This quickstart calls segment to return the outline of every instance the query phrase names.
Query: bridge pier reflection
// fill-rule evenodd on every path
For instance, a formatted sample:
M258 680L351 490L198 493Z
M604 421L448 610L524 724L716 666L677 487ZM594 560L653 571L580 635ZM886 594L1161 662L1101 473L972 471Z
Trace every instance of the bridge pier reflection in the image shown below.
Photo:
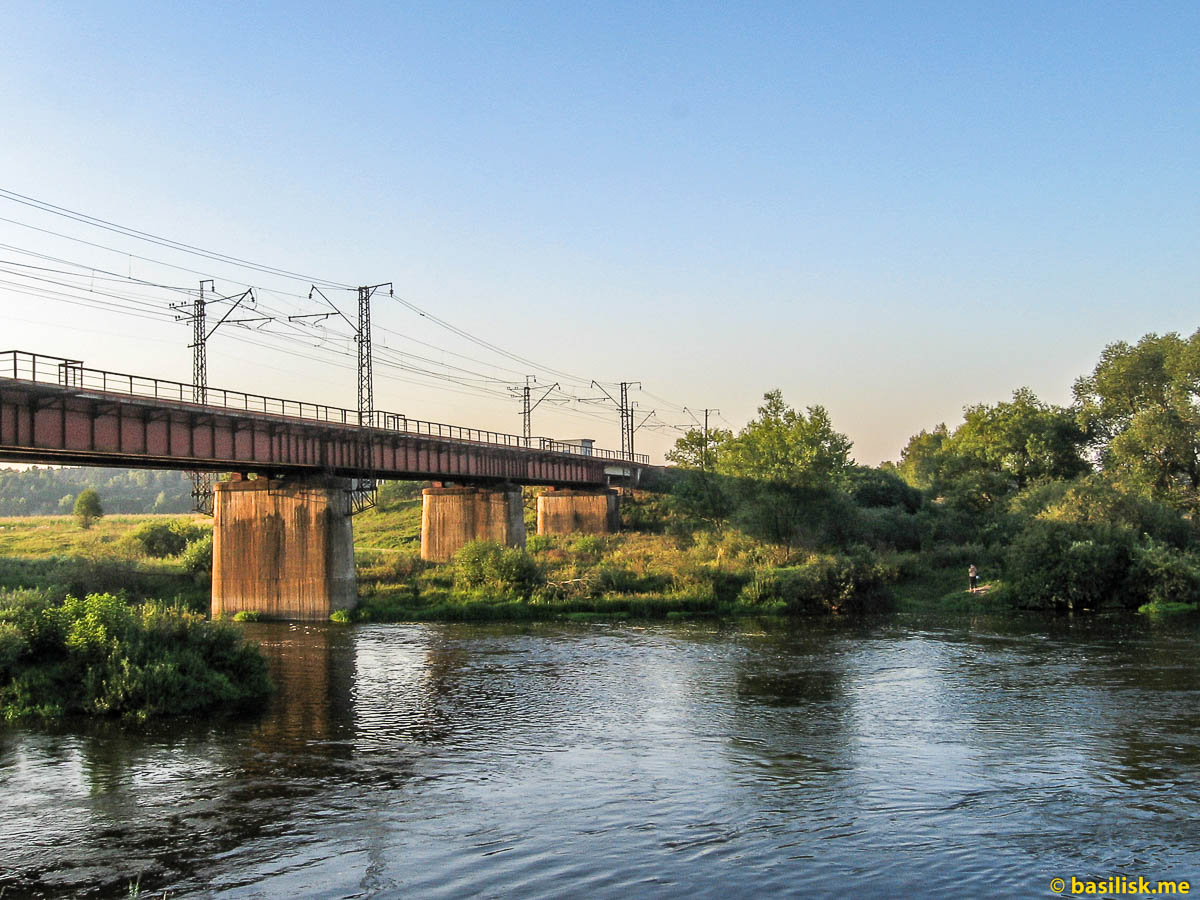
M356 585L348 481L326 478L282 481L265 479L232 481L214 484L214 528L211 612L215 616L253 610L267 618L325 622L334 611L356 606Z

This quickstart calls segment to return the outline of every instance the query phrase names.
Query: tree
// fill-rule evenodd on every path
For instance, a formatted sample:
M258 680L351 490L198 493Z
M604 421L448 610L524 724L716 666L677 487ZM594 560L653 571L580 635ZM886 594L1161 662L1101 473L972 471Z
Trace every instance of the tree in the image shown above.
M1081 455L1086 436L1072 411L1042 402L1026 387L1014 392L1012 401L993 405L979 404L965 409L965 421L952 435L947 449L967 461L968 465L1006 475L1019 490L1032 481L1070 479L1086 473L1090 468Z
M706 434L702 428L692 428L677 440L673 448L665 454L666 460L679 468L713 471L721 448L734 437L732 432L726 429L709 429Z
M104 515L99 496L94 489L89 488L80 492L74 503L73 514L83 529L90 529L95 522Z
M953 506L980 511L1034 482L1075 478L1091 470L1082 453L1087 439L1072 410L1044 403L1025 387L1014 392L1012 401L966 407L962 424L951 433L942 424L930 432L923 431L909 440L896 470L908 483L945 499Z
M717 469L721 474L803 487L822 487L839 484L852 464L850 457L851 442L845 435L834 431L826 409L819 405L807 407L807 416L787 406L779 389L765 394L756 419L747 424L739 433L722 444L716 462Z
M1177 333L1145 335L1135 346L1122 341L1106 346L1092 374L1075 382L1074 393L1080 407L1079 420L1103 469L1118 481L1185 509L1200 510L1200 329L1189 338L1181 338Z
M912 486L924 490L932 490L940 478L945 459L941 449L949 436L945 423L937 425L931 432L924 430L910 438L909 442L901 452L901 461L895 467L897 473Z

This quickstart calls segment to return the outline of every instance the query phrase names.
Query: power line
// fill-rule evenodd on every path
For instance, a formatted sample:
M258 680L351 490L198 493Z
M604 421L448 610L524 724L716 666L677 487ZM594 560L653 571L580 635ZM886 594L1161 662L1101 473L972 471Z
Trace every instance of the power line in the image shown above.
M125 226L62 207L5 189L0 187L0 197L23 205L108 231L141 240L170 249L193 254L219 262L236 265L247 269L277 276L291 278L311 283L318 282L329 286L348 289L352 286L305 275L272 266L267 266L237 257L205 249Z
M49 215L177 252L274 277L323 285L330 288L353 290L350 285L186 243L34 198L0 187L0 198ZM14 292L109 311L149 318L161 315L157 301L94 290L98 272L111 281L193 296L195 290L128 276L89 264L71 261L1 243L3 248L32 257L75 267L83 271L75 273L8 260L6 264L50 275L81 279L91 277L87 297L33 286L34 293L5 281ZM382 345L376 354L371 347L365 354L367 359L388 356L390 365L418 376L470 388L482 397L497 393L480 386L488 384L511 384L513 379L507 379ZM570 372L546 365L504 348L428 311L417 303L400 296L395 298L405 309L493 355L551 375L578 386L600 383ZM0 221L125 257L211 278L211 273L74 236L10 218L0 217ZM386 327L381 331L468 362L516 375L520 370L447 349ZM621 382L622 402L615 401L621 413L622 448L632 454L633 431L644 426L651 428L660 426L642 424L632 428L633 403L629 402L628 389L633 383ZM247 284L234 278L225 280L284 298L306 300L310 298L268 286ZM286 312L262 305L261 310L270 314L261 318L289 329ZM43 282L73 291L85 291L85 286L43 277ZM573 406L560 412L598 419L605 417ZM666 407L682 412L687 408L644 390ZM342 335L324 333L321 349L331 340L343 340ZM0 269L8 274L23 278L36 278L26 273ZM479 385L467 385L464 376L478 380ZM560 389L565 397L581 400ZM431 368L411 365L414 360Z

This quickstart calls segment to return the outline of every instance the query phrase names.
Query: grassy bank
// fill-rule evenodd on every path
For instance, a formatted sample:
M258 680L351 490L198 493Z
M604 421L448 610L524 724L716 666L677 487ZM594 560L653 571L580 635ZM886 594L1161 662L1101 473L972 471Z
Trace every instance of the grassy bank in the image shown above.
M533 534L532 503L527 508L530 536L524 551L483 544L467 546L449 565L431 565L420 560L420 499L395 498L355 520L360 607L351 618L366 621L469 621L559 619L576 620L663 619L735 615L791 615L809 613L854 612L886 608L891 600L887 589L899 573L887 561L866 552L839 555L782 549L733 531L668 534L670 521L663 499L651 494L623 502L623 518L634 528L609 536L576 535L540 536Z
M965 592L965 567L975 561L987 573L997 571L977 548L958 548L939 553L875 553L863 548L837 553L783 547L752 538L737 530L681 530L663 495L643 494L622 503L626 531L612 536L536 536L532 501L527 507L529 537L525 551L475 546L448 565L433 565L419 559L421 502L417 491L385 493L379 507L354 518L360 607L346 621L445 621L674 619L719 616L779 616L865 612L891 608L956 610L994 607L989 595ZM109 592L133 601L164 598L195 612L208 611L210 590L205 570L189 563L187 552L154 556L147 529L201 532L212 523L204 517L110 516L87 532L66 516L0 519L0 588L36 588L56 597Z
M106 516L85 530L70 516L0 518L0 716L8 720L98 714L140 720L161 716L224 713L256 707L269 691L265 662L255 646L245 643L237 626L208 621L211 521L203 517Z
M211 520L202 516L117 515L101 518L91 529L81 529L73 516L0 517L0 589L34 588L56 597L110 592L132 600L168 599L197 613L208 612L210 590L205 559L194 559L188 554L187 537L201 537L211 531ZM171 529L184 534L185 540L179 552L162 554L164 549L152 539Z

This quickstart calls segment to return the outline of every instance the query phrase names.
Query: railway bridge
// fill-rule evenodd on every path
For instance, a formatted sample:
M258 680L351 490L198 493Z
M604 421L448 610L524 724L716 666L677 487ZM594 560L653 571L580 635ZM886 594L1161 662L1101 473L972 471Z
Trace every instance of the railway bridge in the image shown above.
M250 609L274 618L321 620L356 603L352 519L379 479L432 480L423 497L422 556L443 562L468 541L481 538L523 546L525 531L521 486L540 485L550 489L538 497L538 533L611 532L619 523L616 487L637 485L650 466L648 456L593 448L590 443L521 436L415 419L379 410L360 411L90 368L79 361L19 351L0 352L0 462L166 469L228 475L212 485L214 523L213 616Z

